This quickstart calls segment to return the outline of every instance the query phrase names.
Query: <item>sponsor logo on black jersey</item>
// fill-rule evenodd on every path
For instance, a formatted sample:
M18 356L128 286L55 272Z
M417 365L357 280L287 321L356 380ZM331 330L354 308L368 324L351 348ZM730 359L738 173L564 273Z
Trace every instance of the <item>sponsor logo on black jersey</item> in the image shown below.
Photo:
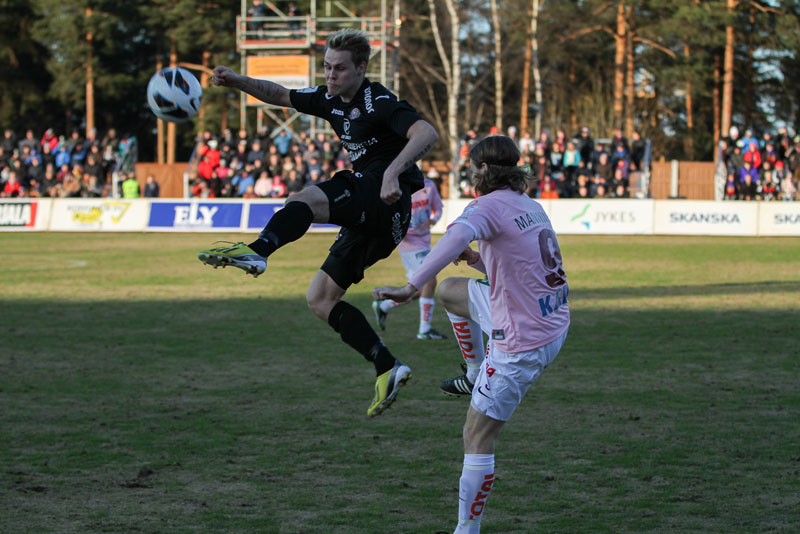
M365 90L364 94L365 108L368 114L374 113L374 107L373 107L371 87L368 86Z

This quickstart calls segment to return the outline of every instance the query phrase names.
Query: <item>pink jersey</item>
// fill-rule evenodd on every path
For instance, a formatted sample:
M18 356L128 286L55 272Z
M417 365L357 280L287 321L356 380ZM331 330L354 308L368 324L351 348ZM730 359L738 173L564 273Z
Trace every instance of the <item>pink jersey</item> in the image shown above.
M407 234L398 247L398 252L408 252L431 248L431 240L430 227L438 221L442 214L442 201L434 182L426 178L424 182L424 187L413 194L411 198L412 205L411 218Z
M513 353L528 351L542 346L560 337L568 328L570 320L567 298L569 291L558 242L548 217L540 204L525 195L504 188L473 200L453 224L463 224L472 228L479 243L479 250L490 284L490 304L493 329L492 341L502 352Z

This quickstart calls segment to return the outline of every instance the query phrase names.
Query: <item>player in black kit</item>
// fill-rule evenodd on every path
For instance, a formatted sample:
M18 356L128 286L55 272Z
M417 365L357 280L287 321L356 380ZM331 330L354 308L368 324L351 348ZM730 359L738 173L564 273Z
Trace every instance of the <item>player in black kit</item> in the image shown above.
M393 357L360 310L342 300L349 286L363 279L365 269L389 255L404 237L409 225L412 193L423 187L423 176L415 163L437 142L438 134L408 103L399 100L383 86L365 78L371 48L366 34L358 30L344 29L328 36L324 58L326 85L292 91L276 83L236 74L226 67L217 65L213 73L213 84L239 89L269 104L292 108L328 120L350 156L354 171L339 171L329 180L290 195L282 209L275 213L257 239L248 245L243 243L201 251L197 256L202 262L214 266L234 266L256 276L264 272L268 256L280 247L301 237L313 223L332 223L342 227L323 264L312 281L306 295L310 309L340 334L342 340L373 362L378 376L375 387L375 397L366 414L377 416L392 404L400 388L412 376L409 367Z

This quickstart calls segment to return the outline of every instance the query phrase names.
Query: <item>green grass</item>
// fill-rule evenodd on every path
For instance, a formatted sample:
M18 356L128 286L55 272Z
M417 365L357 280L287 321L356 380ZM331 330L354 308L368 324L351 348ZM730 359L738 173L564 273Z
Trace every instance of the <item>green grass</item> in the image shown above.
M0 533L146 532L151 533L430 533L455 527L462 454L460 434L468 402L439 394L438 381L457 374L459 356L452 341L417 341L417 304L392 310L384 339L393 352L413 367L415 377L385 416L366 418L375 375L370 366L306 309L305 288L325 256L332 234L311 234L271 257L268 272L256 281L237 270L204 268L193 255L214 239L242 239L239 235L2 233L0 269ZM571 288L572 327L565 348L531 391L501 435L497 452L497 478L484 518L484 533L798 532L800 522L800 239L563 236L560 240ZM369 270L365 281L351 289L348 299L368 315L371 287L405 281L399 258L395 255ZM437 307L434 328L449 333L445 314ZM450 266L443 275L469 275L469 270Z

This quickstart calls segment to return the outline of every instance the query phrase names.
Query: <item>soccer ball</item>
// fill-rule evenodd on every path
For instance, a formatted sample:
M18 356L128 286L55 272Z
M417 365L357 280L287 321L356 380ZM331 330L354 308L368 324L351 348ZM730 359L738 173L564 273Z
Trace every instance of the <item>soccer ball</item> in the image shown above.
M147 98L150 108L157 117L166 121L179 123L189 121L199 110L202 97L202 88L196 77L189 71L181 67L173 68L164 68L152 76L147 86Z

